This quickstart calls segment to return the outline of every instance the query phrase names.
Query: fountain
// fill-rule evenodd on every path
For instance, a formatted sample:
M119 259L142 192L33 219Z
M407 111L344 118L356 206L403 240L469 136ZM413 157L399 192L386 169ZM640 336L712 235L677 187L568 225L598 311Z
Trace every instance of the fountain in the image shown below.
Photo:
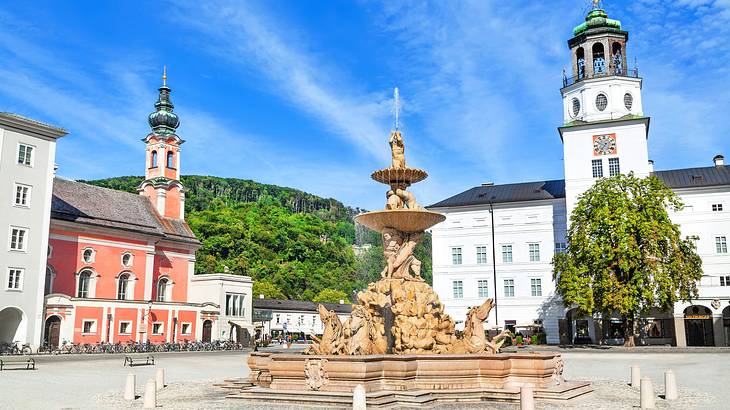
M254 352L249 356L250 378L230 397L248 401L324 407L351 407L353 389L360 384L365 388L368 407L414 406L450 402L519 401L520 386L532 386L537 400L568 400L592 391L589 383L562 380L563 363L559 353L499 353L508 334L507 330L490 339L486 337L483 325L493 306L493 299L488 299L468 311L464 331L458 336L452 318L446 314L437 294L420 276L421 262L412 254L425 230L443 221L445 216L422 208L407 188L428 176L424 170L406 167L403 136L397 129L390 134L392 161L391 167L372 173L373 179L389 186L385 209L362 214L354 218L356 222L382 234L386 265L381 273L381 279L359 292L350 317L342 324L336 314L319 305L319 311L325 330L303 354L277 354Z

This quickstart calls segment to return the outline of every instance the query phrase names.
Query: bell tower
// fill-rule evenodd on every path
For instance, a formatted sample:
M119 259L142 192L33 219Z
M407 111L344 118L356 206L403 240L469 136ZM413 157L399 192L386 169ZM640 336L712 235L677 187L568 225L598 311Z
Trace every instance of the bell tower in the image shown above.
M142 141L146 143L145 158L145 181L140 184L138 191L141 195L147 196L162 216L175 219L184 219L184 189L180 181L180 146L185 142L175 133L180 123L178 116L173 112L174 106L169 98L171 90L166 83L166 67L163 71L162 85L159 89L159 96L155 106L155 111L149 115L148 122L152 130Z
M643 79L639 77L637 68L628 69L627 64L627 48L629 33L623 30L620 21L611 19L595 0L583 23L573 28L573 37L567 42L571 53L571 76L564 72L561 93L563 101L564 115L563 125L559 129L564 148L564 158L566 189L566 204L568 213L572 212L579 195L592 186L598 178L633 172L636 176L644 177L649 174L647 138L650 118L644 116L641 95Z

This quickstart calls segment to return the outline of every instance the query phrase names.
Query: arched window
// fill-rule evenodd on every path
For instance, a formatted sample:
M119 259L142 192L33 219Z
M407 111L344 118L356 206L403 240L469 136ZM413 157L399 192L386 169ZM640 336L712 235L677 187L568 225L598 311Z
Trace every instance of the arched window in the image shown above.
M117 295L117 299L122 300L126 300L128 297L129 286L130 276L128 273L123 273L125 274L120 275L118 281Z
M44 296L45 295L52 293L53 286L53 282L55 275L54 271L53 270L50 266L47 266L45 278Z
M87 298L91 294L89 294L91 283L92 272L88 270L83 270L79 275L78 282L77 297L82 298Z
M585 78L585 53L583 48L579 47L576 51L576 62L577 72L576 74L579 81Z
M167 154L167 168L174 168L173 159L174 159L174 155L172 151L168 151Z
M169 279L165 278L161 278L158 282L157 293L157 301L167 301L168 295L168 291Z
M612 61L614 69L616 75L622 75L624 71L623 64L622 45L618 42L614 42L612 46Z
M593 61L594 75L601 75L606 73L605 56L604 47L602 43L595 43L592 48L593 57Z
M157 167L157 159L158 155L156 150L153 150L151 154L151 166L152 168Z

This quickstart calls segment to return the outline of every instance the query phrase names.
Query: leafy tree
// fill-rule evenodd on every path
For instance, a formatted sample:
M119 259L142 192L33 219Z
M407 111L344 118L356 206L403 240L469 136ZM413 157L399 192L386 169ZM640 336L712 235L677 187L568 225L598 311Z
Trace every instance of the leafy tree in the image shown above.
M687 301L697 297L697 282L702 276L701 261L692 238L681 239L680 228L670 220L667 210L676 211L681 209L682 204L678 197L657 178L651 177L641 179L629 174L598 180L593 187L580 196L576 207L571 214L567 251L553 257L554 273L557 290L566 306L577 306L582 313L591 314L617 312L622 315L626 346L634 345L634 323L639 314L654 307L669 311L677 300Z
M276 299L287 299L283 293L277 286L270 282L265 280L261 280L253 282L253 287L252 291L255 298L257 298L263 294L265 298Z
M339 303L341 299L347 304L351 303L346 293L340 290L326 288L322 290L314 297L313 301L323 303Z

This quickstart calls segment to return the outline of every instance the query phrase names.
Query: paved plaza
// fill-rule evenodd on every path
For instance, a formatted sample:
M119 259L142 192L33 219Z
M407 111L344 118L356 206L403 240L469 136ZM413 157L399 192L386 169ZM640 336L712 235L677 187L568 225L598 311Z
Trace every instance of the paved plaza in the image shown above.
M539 409L628 409L638 406L639 398L638 390L626 386L630 364L640 364L643 376L652 377L658 395L663 393L663 371L670 368L676 373L680 389L681 399L670 404L657 398L657 409L719 409L730 408L726 402L721 401L730 383L730 353L660 353L586 351L563 351L567 379L591 380L595 388L595 393L567 405L537 404ZM72 357L40 359L37 371L4 371L0 373L0 409L57 409L142 408L141 398L129 404L122 399L122 391L125 379L130 369L122 366L122 356L100 358L92 357ZM226 391L212 385L226 378L247 376L248 370L245 365L246 352L202 352L191 353L157 354L158 365L134 367L132 371L137 375L137 394L141 394L144 383L160 366L165 369L168 386L158 396L158 407L173 409L227 409L244 407L241 402L225 399ZM453 405L440 407L449 409L468 408L517 409L518 405L489 403L476 406Z

